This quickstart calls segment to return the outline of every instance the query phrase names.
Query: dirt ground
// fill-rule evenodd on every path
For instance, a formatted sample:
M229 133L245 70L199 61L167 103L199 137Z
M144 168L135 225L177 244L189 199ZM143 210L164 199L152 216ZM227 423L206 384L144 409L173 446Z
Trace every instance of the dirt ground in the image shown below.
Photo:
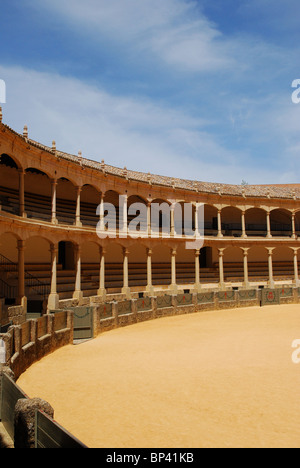
M292 363L292 342L300 337L300 305L247 308L194 314L161 319L111 331L78 346L69 346L57 351L34 365L19 378L18 383L30 397L39 397L48 401L55 409L55 419L89 447L123 448L264 447L300 447L300 365Z

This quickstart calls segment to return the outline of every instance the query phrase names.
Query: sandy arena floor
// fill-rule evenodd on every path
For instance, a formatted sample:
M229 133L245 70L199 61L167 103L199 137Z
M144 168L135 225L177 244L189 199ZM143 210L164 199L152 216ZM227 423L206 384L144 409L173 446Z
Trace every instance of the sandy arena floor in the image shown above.
M67 346L38 362L19 378L18 383L30 397L39 397L48 401L55 409L55 419L73 434L90 447L125 448L261 447L300 447L300 365L292 363L292 342L300 337L300 305L289 305L210 312L160 319L109 332L78 346Z

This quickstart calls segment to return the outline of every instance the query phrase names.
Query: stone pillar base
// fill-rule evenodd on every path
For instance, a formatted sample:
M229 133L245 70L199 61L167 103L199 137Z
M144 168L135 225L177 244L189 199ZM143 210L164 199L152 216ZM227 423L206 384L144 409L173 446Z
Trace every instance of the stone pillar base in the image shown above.
M73 299L78 299L76 300L81 301L83 298L83 292L81 291L74 291L73 295Z
M60 295L51 293L49 296L48 301L48 307L47 305L48 310L57 310L59 307L59 296Z
M122 290L122 294L124 294L128 300L129 299L131 298L131 291L129 287L123 287Z
M105 300L106 298L106 293L107 295L106 289L104 289L100 288L99 290L98 288L97 295L98 296Z
M177 294L178 292L178 288L177 284L171 284L169 288L169 291L173 293L173 294Z
M146 288L146 292L150 295L154 295L154 289L152 285L151 286L147 286Z

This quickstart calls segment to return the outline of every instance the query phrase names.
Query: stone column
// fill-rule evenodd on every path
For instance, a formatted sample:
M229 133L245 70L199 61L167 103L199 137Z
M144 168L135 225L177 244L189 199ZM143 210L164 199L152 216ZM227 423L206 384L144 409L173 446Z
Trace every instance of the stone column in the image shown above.
M201 252L198 248L195 252L195 292L199 292L201 290L200 271L200 256Z
M242 211L241 219L242 225L242 238L247 238L246 230L245 215L245 211Z
M299 280L298 263L298 248L293 248L294 254L294 283L296 287L299 287Z
M100 230L102 234L104 231L104 199L104 193L101 194L100 205Z
M75 225L78 227L82 227L82 224L80 219L81 215L81 195L82 187L79 186L76 188L77 192L76 209L76 218Z
M122 201L122 205L120 207L120 214L122 208L122 222L120 219L119 228L120 229L119 236L121 238L127 238L128 226L128 198L127 194L126 194L121 197L120 197Z
M174 237L175 235L175 204L173 203L170 207L170 233L171 237Z
M221 211L222 210L218 209L218 237L223 237L222 230L222 224Z
M123 283L122 294L125 294L127 298L130 298L129 277L128 260L129 253L129 251L127 248L123 248Z
M75 286L75 290L73 294L73 298L79 300L79 301L83 298L83 294L81 290L81 248L78 244L74 247L75 253L76 271Z
M56 211L56 207L57 189L57 180L53 179L51 182L52 194L52 213L51 220L52 224L57 224Z
M24 249L25 251L25 242L22 240L18 240L17 246L18 250L18 300L19 304L24 305L25 305L26 301L25 290L25 254Z
M151 238L152 234L151 225L151 203L149 200L147 203L147 226L148 238Z
M146 290L147 292L152 294L153 293L152 276L152 256L153 252L152 249L147 248L147 285Z
M105 258L106 250L102 247L99 248L100 254L100 262L99 281L99 288L97 294L97 295L102 297L104 298L106 297L105 280Z
M175 293L177 293L178 288L176 282L176 257L177 253L176 249L171 249L171 281L170 290L174 292Z
M58 246L53 244L52 244L50 249L51 255L51 289L50 294L48 300L48 310L57 310L59 307L59 296L57 293L57 266L58 250Z
M218 249L219 257L219 287L220 289L224 289L225 288L224 273L223 261L224 253L225 248L220 248Z
M270 212L267 212L267 238L272 238L271 229L270 216Z
M248 264L248 258L249 248L242 248L244 256L243 260L244 266L244 286L245 288L249 288L250 284L249 283Z
M296 234L295 219L295 212L293 212L292 215L292 238L295 239L296 239Z
M25 172L23 169L19 169L19 215L20 217L24 217L25 215Z
M268 252L268 261L269 279L268 284L270 288L274 288L275 286L275 284L273 274L273 252L274 248L267 248Z

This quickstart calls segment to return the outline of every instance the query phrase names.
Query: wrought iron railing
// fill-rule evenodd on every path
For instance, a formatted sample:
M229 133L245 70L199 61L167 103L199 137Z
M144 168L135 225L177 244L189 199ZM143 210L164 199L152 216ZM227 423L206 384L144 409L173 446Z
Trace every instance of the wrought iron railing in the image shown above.
M4 281L1 278L0 281L0 297L8 299L15 299L17 295L17 287L9 285Z
M45 298L50 294L50 286L42 282L37 278L27 271L24 272L25 277L26 287L34 291L36 294ZM0 270L7 272L18 272L18 265L11 260L4 256L5 255L0 254ZM16 287L10 286L13 288L17 289Z

